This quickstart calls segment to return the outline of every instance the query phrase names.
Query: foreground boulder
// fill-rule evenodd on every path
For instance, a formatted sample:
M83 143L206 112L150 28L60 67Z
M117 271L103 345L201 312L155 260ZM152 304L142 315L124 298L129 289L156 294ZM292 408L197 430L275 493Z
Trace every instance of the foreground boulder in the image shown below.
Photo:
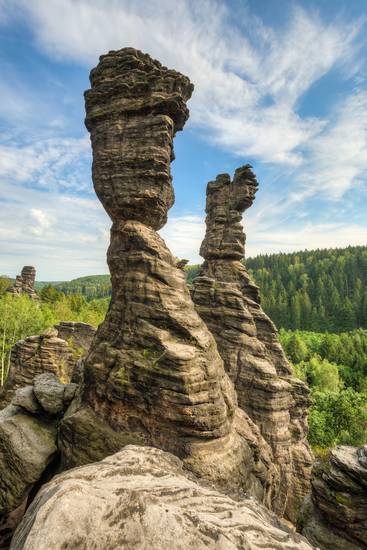
M235 500L207 486L200 485L196 479L183 470L181 461L175 456L154 448L129 446L122 451L99 462L70 471L57 476L41 489L25 515L12 540L11 550L107 549L122 548L129 550L150 549L171 550L236 550L250 549L255 550L312 550L311 546L300 536L287 530L271 513L251 499Z
M51 474L55 469L58 456L57 440L58 422L76 393L76 384L62 385L54 374L45 373L35 377L33 385L19 388L15 392L11 404L0 412L0 550L7 548L13 531L23 514L28 501L28 496L35 486L45 480L46 473Z
M301 504L310 487L310 476L312 457L307 441L307 418L309 402L309 392L304 383L293 378L291 369L280 344L275 326L262 310L258 289L251 280L243 263L245 238L241 223L242 213L252 205L258 186L257 180L249 164L237 169L232 181L228 174L221 174L207 185L206 218L206 233L200 252L205 259L197 278L193 281L192 295L198 312L214 336L226 370L234 384L237 392L239 405L250 417L259 428L262 435L272 449L273 459L279 475L279 484L275 491L272 507L279 515L286 514L290 520L295 521Z
M12 286L6 291L14 295L20 295L24 294L29 296L33 300L38 301L39 297L36 292L34 288L35 283L36 271L33 266L24 266L21 272L21 275L17 275L13 286Z
M44 470L51 461L57 450L56 443L56 429L54 425L41 418L29 415L25 410L11 405L0 412L0 515L10 512L19 506L26 497L33 484L39 480Z
M303 532L311 542L323 550L367 550L367 445L359 448L348 446L340 446L331 451L329 459L316 465L313 473L311 498L308 498L303 508L301 522Z

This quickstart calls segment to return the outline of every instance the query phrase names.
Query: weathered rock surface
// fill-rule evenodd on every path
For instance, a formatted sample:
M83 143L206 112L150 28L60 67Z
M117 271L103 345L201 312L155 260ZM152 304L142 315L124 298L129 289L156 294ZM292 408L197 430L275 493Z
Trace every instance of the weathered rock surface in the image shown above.
M10 403L16 389L32 384L33 379L36 375L49 372L55 374L61 382L66 383L70 381L75 363L72 351L67 342L58 337L57 329L49 329L43 335L29 337L16 343L11 352L11 365L8 378L4 387L0 392L0 409Z
M36 300L40 300L34 288L36 273L36 269L32 266L24 266L22 270L21 275L16 276L16 279L13 286L6 291L15 295L20 295L24 294L28 295L31 299Z
M255 493L264 501L271 500L272 467L265 441L247 425L239 431L236 397L233 386L225 372L214 339L196 312L186 285L184 273L156 231L165 223L168 209L174 204L169 161L173 159L173 137L176 131L181 130L188 116L186 104L194 88L186 77L164 67L157 61L129 47L101 56L99 66L91 72L91 89L86 92L86 125L91 134L93 153L93 180L96 193L113 221L108 259L112 280L112 298L106 318L98 330L84 364L84 390L79 407L72 406L61 425L60 442L65 462L70 466L93 459L89 441L93 426L93 417L98 417L102 442L94 445L98 460L110 429L131 442L159 447L182 457L187 467L221 485ZM257 437L262 440L255 456L251 446ZM248 442L242 433L252 432ZM111 451L111 446L105 445L105 455Z
M246 165L237 169L232 182L228 174L222 174L208 184L207 191L206 217L207 231L200 251L205 260L198 277L194 280L192 295L198 312L214 336L226 370L235 386L240 407L247 412L271 447L280 478L280 482L273 504L273 509L281 515L286 512L287 516L294 521L301 503L308 490L312 459L306 439L307 433L308 390L302 382L292 378L291 369L279 342L275 326L261 308L258 288L251 280L243 264L245 237L241 223L242 212L253 203L258 184L250 166Z
M314 467L312 483L312 494L303 507L302 516L303 533L308 537L310 541L322 550L367 550L367 445L359 448L348 446L340 446L331 451L328 461L318 464Z
M18 507L26 497L33 484L39 480L43 472L54 456L57 450L56 443L56 430L55 426L40 418L28 414L20 408L10 405L0 413L0 516L12 511Z
M70 344L75 348L83 353L87 352L89 349L96 332L96 329L91 325L86 323L80 322L61 322L54 327L57 331L58 337L66 341Z
M58 458L57 438L58 432L58 422L76 393L76 384L61 384L53 373L46 373L34 377L33 386L27 386L16 390L10 405L0 412L0 550L8 549L12 533L22 517L35 484L45 482L45 474L49 475L49 464ZM51 468L56 468L54 462Z
M198 550L242 550L246 548L254 550L311 550L311 546L300 536L287 530L274 516L254 501L249 499L238 501L207 486L199 485L198 481L184 472L180 459L158 449L129 446L122 451L99 462L63 473L42 488L31 505L16 532L11 545L11 550L88 549L135 549L186 550L194 548Z
M33 381L33 393L45 412L51 415L58 415L65 410L64 394L66 386L59 382L58 378L53 373L44 373L35 377ZM72 385L73 390L72 395L67 398L68 404L71 400L75 391L76 385Z

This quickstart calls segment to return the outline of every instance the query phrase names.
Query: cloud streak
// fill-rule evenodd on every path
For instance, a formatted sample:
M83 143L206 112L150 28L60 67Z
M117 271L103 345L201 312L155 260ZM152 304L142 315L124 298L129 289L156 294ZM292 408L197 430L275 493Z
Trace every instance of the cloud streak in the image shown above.
M197 134L239 159L238 163L251 159L266 167L265 188L247 217L248 253L359 243L367 238L364 228L356 223L344 224L324 213L316 224L310 225L310 203L316 200L341 202L349 190L363 187L367 170L367 91L361 74L364 21L335 18L326 22L314 11L294 7L287 21L276 28L269 27L244 6L237 21L225 3L214 0L178 0L174 3L168 0L33 0L0 0L0 25L20 21L30 26L39 49L54 62L80 64L84 70L96 64L100 53L130 45L146 51L166 64L188 74L195 84L195 92L190 103L191 116L189 124ZM59 269L82 273L94 266L103 265L108 221L95 200L90 200L90 146L87 138L65 133L67 107L63 106L46 123L47 128L33 136L31 131L20 139L18 134L0 140L0 176L3 182L2 196L13 202L5 222L0 222L0 242L11 244L13 252L21 254L21 244L16 240L25 238L23 251L37 245L46 267L48 258L57 256ZM198 251L204 232L203 216L176 214L161 232L176 255L199 261ZM306 94L331 71L337 72L340 79L359 81L358 87L348 89L340 98L330 92L330 107L317 117L302 113L301 106ZM12 117L17 125L24 119L32 124L32 101L28 101L23 81L15 79L0 86L0 118L11 124ZM22 219L20 226L10 238L6 224L11 223L16 207ZM94 261L81 248L89 242ZM73 263L73 269L63 266L65 254ZM90 213L89 226L84 228L86 212ZM3 107L8 102L9 112Z

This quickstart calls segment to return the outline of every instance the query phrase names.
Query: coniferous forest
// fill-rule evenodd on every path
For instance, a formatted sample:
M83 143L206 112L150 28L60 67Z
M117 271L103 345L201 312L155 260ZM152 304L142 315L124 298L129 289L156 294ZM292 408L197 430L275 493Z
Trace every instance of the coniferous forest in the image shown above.
M261 290L263 308L280 328L336 332L347 331L362 327L367 327L367 247L359 246L340 249L329 249L283 254L262 255L246 260L246 265Z

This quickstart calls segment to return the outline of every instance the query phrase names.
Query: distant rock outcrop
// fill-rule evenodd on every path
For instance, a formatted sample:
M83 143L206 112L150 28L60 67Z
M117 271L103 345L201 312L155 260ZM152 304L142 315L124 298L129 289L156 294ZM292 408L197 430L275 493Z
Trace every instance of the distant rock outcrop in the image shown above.
M258 288L251 280L243 263L245 238L241 223L242 213L252 205L258 186L257 180L248 164L236 170L233 181L228 174L221 174L207 186L206 219L207 229L200 253L205 259L198 276L193 282L192 295L198 312L215 338L226 369L237 391L239 405L250 417L259 428L261 433L272 449L274 462L280 475L280 481L273 504L273 509L280 515L285 514L294 521L303 499L309 488L310 471L312 459L307 442L307 416L309 400L307 387L300 381L292 378L292 372L278 339L276 328L261 308Z
M87 353L96 331L91 325L79 322L62 322L38 336L31 336L17 342L11 351L9 375L4 387L0 389L0 409L10 403L16 389L29 385L37 374L54 373L62 383L69 383L73 377L79 382L80 376L78 370L82 368L79 358Z
M303 507L301 521L302 531L314 545L323 550L367 550L367 445L359 448L348 446L340 446L330 452L329 459L316 464L313 471L312 488L312 494Z
M32 266L24 266L21 272L21 275L17 275L13 286L8 289L7 292L17 295L27 294L31 299L36 300L40 300L34 288L36 275L36 269Z
M151 447L128 446L122 451L99 462L58 475L41 490L31 505L16 532L11 545L11 550L84 549L88 548L103 549L122 548L126 550L142 550L147 548L163 550L261 550L313 550L304 538L290 531L272 514L253 500L249 499L235 500L209 486L199 484L198 480L183 470L181 461L173 455Z
M37 336L31 336L17 342L11 351L9 375L4 387L0 392L0 409L9 403L16 389L26 386L31 384L34 377L39 374L48 373L53 373L64 383L70 382L72 374L76 361L73 357L72 350L66 341L58 337L58 332L54 327Z

